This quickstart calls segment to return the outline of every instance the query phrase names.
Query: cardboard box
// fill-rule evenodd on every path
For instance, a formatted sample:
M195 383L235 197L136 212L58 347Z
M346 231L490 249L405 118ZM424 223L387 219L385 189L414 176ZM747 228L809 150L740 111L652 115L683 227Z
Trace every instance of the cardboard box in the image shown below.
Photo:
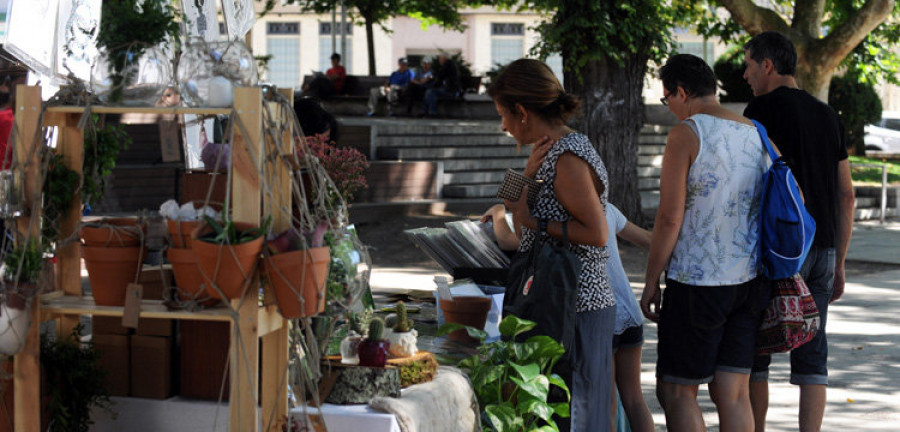
M174 279L172 270L170 264L164 264L161 266L144 266L140 275L139 282L143 287L143 293L142 298L146 300L164 300L164 290L167 285L170 288L174 287Z
M222 383L223 376L228 370L227 366L230 346L230 322L183 320L179 322L180 342L180 396L191 398L209 400L218 400ZM228 401L229 397L229 385L227 376L222 400Z
M99 354L99 365L107 374L107 381L111 396L130 396L130 357L129 336L125 335L95 334L92 337L94 348Z
M166 399L172 396L171 378L172 374L172 338L151 336L133 335L131 339L131 396L136 397L156 399Z
M92 316L92 329L91 333L95 335L128 335L133 333L133 329L122 326L122 316Z
M135 334L145 336L171 337L174 332L174 320L168 319L140 318L138 324Z

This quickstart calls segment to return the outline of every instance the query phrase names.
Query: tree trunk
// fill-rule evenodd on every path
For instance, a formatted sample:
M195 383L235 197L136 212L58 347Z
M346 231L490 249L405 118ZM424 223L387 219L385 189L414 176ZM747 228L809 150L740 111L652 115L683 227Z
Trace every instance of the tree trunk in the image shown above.
M644 104L642 98L643 79L647 68L647 56L634 55L621 66L612 60L592 60L580 69L582 79L579 81L572 71L565 71L565 79L567 90L579 95L582 103L581 113L576 128L587 135L603 160L609 175L609 201L618 207L629 220L639 225L644 225L637 175L638 140L643 121ZM564 48L563 56L569 55Z
M371 76L376 76L376 69L374 41L373 26L374 24L372 19L367 17L365 20L365 25L367 41L368 59L369 72L367 73Z
M831 79L834 73L834 69L827 67L826 65L834 62L834 59L825 57L827 53L819 54L815 53L811 44L799 41L795 43L798 54L798 59L795 74L795 78L799 87L827 104L828 98L828 93Z

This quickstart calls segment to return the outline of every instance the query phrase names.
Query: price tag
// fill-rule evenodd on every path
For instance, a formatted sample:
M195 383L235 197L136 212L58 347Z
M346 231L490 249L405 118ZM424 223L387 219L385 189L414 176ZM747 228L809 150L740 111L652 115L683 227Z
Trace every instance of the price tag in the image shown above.
M444 276L436 275L434 277L434 281L437 286L438 291L440 299L445 299L452 300L453 298L452 294L449 288L449 280Z
M122 319L122 326L124 327L137 328L139 319L143 288L141 284L130 283L126 289L126 293L125 304Z

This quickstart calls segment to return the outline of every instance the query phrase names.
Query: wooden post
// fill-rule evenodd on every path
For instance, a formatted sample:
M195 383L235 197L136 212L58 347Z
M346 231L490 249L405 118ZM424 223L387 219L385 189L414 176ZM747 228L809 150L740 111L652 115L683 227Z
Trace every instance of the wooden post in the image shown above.
M262 89L251 87L235 88L236 132L232 148L232 194L231 207L233 220L257 224L261 223L261 187L260 170L263 159L262 128ZM238 321L233 324L230 371L231 375L230 414L229 430L234 431L256 431L258 427L258 413L257 409L258 393L257 379L258 373L258 301L255 280L251 285L247 298L232 301L232 305L239 313Z
M61 155L66 166L77 173L83 176L83 131L77 127L82 114L46 113L44 122L44 126L56 126L58 130L57 152ZM81 296L81 242L75 241L58 247L56 251L57 261L57 270L56 289L70 296ZM79 189L74 195L70 207L61 214L62 219L59 229L59 239L66 239L75 233L81 223L81 193ZM80 321L78 316L64 316L59 319L59 323L57 327L58 335L65 337L70 334Z
M19 85L16 90L15 125L19 133L16 136L15 153L19 166L25 169L25 201L27 212L34 207L38 210L19 219L17 223L19 232L34 235L38 233L39 223L29 224L29 217L40 218L40 206L30 206L36 201L40 202L41 187L39 178L40 169L37 151L32 151L36 142L34 134L38 132L38 120L41 107L41 91L39 87ZM15 398L14 417L14 427L17 432L37 432L41 431L40 392L40 296L36 296L31 303L32 322L26 334L26 341L23 350L15 356L14 369L14 394Z
M289 322L282 318L281 327L262 337L263 354L262 381L262 408L263 432L281 432L280 422L288 416L287 403L287 383L288 377L287 364L289 345ZM278 233L291 227L291 180L289 167L281 157L273 157L265 162L266 183L271 189L271 195L266 194L263 198L265 212L272 216L273 231ZM283 145L290 148L282 148L282 152L293 151L292 140L292 129L287 127L281 139ZM280 153L274 140L266 139L266 155L276 155ZM280 89L279 91L293 104L293 93L292 89ZM292 117L275 119L278 124L292 121ZM271 287L266 287L266 292L271 293ZM275 112L281 114L280 109Z

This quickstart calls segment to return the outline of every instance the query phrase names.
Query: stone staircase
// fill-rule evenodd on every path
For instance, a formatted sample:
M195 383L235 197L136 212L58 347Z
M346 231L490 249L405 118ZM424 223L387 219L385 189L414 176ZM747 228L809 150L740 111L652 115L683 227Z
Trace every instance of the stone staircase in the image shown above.
M364 133L368 146L367 150L372 160L409 162L424 161L436 163L437 188L440 199L484 200L494 198L507 168L523 170L527 161L527 149L516 152L515 140L500 130L499 121L472 120L367 119L348 117L341 120L343 124L355 127L368 127L368 133ZM666 139L672 126L647 124L643 127L639 138L638 161L638 181L643 207L649 218L653 217L659 202L660 175ZM877 219L880 215L880 187L856 187L857 201L856 220ZM900 217L900 187L888 188L887 217Z

